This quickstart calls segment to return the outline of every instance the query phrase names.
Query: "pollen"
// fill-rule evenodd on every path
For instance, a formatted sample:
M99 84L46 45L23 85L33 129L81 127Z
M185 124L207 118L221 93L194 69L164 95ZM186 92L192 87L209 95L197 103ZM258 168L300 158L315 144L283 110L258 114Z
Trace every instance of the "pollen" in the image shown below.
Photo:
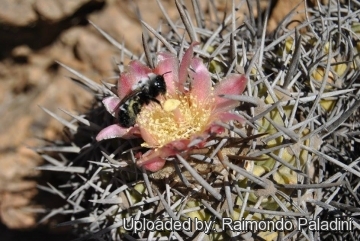
M167 99L164 103L163 105L164 109L164 110L168 112L173 111L178 108L178 106L182 103L177 99Z
M214 99L211 96L211 99L202 103L198 101L198 99L190 94L180 94L177 96L168 96L160 100L161 105L152 103L144 107L139 115L138 114L137 122L140 127L146 129L156 143L156 147L161 147L173 141L178 140L189 139L192 135L200 134L206 130L211 120L211 115L213 108ZM150 144L145 142L143 146L153 146L154 143Z

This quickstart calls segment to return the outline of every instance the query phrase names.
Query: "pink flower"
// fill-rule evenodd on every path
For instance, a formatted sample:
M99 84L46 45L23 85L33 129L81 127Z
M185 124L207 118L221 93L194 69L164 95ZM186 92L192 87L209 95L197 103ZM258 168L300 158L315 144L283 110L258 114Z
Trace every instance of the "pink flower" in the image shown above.
M246 86L247 79L244 75L234 74L229 75L213 88L209 72L200 58L193 57L193 48L196 43L191 45L184 55L180 64L176 56L170 53L164 52L157 53L157 66L153 70L135 60L130 63L126 72L122 73L118 82L118 97L108 97L103 100L104 105L110 113L116 116L119 102L131 91L132 86L152 73L159 75L169 72L164 77L167 88L166 96L158 96L161 106L155 103L144 105L136 120L136 126L125 129L118 124L111 125L103 129L95 138L99 141L105 139L120 137L125 138L141 137L144 141L143 146L150 149L137 160L137 166L143 166L146 170L157 171L164 166L166 158L191 149L202 147L209 136L223 132L224 128L215 123L219 121L225 122L231 120L236 120L243 124L244 118L228 112L238 105L237 101L220 97L221 94L235 95L243 92ZM186 82L189 74L190 81Z

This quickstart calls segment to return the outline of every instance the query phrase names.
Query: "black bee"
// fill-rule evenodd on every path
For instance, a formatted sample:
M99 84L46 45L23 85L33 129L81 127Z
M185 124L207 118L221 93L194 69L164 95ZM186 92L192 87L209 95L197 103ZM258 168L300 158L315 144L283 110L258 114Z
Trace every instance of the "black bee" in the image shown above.
M171 72L167 72L161 75L150 74L148 79L141 80L136 84L132 87L132 91L121 100L119 104L118 118L120 126L127 128L135 125L137 115L139 114L144 104L148 104L153 101L161 106L160 102L155 98L160 94L164 95L166 92L166 84L164 79L164 75Z

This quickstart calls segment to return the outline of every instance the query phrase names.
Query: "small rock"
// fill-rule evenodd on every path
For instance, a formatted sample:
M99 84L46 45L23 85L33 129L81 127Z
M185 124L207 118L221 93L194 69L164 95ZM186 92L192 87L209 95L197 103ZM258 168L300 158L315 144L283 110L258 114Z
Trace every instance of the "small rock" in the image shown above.
M26 45L23 45L19 46L13 49L12 54L13 57L25 57L29 56L29 54L33 51Z
M0 2L0 23L3 25L7 25L19 27L27 26L33 23L37 20L37 16L32 6L34 2L34 0L19 0L15 2L16 1L10 0L3 0L1 1Z
M46 20L57 21L58 21L64 18L65 17L63 12L61 8L61 3L60 3L56 0L37 0L35 4L35 8L42 18Z
M55 0L60 3L58 4L60 5L63 12L65 14L68 16L72 15L75 11L76 11L82 6L90 2L104 2L104 0L81 0L71 1Z
M31 50L28 46L24 45L22 45L13 49L11 54L12 54L14 60L18 63L23 63L23 64L28 62L28 58L32 51Z
M7 192L0 196L1 201L0 204L0 219L7 227L12 228L17 228L30 227L36 225L35 216L30 212L25 210L25 207L29 206L29 203L32 197L37 193L35 189L29 192L13 193L9 193Z
M92 68L97 71L102 75L101 73L106 74L108 78L113 72L112 57L114 57L114 52L107 42L100 37L89 32L83 34L79 37L78 42L75 49L77 55L82 61L90 63Z

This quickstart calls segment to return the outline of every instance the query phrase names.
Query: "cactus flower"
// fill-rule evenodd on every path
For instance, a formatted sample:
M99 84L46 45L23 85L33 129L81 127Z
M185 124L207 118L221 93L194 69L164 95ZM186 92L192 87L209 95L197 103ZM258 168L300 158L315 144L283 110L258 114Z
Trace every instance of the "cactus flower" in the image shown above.
M129 128L124 128L118 124L111 125L103 129L96 137L97 141L113 138L128 138L141 137L144 141L142 146L150 149L137 160L137 166L141 166L150 171L159 171L164 165L167 157L199 147L203 147L208 137L221 133L225 129L216 123L234 120L244 123L244 119L234 113L228 112L238 105L237 101L220 97L224 94L229 95L241 94L246 87L247 79L244 75L236 74L230 74L213 88L210 73L200 58L193 57L193 48L196 43L191 45L185 53L180 63L176 55L166 52L157 53L157 64L155 68L151 69L136 60L132 61L125 72L121 74L118 83L118 97L113 96L105 98L103 102L107 110L115 116L121 99L129 93L134 85L152 73L158 75L168 73L164 77L167 89L166 95L157 97L161 105L153 103L143 106L134 126Z

